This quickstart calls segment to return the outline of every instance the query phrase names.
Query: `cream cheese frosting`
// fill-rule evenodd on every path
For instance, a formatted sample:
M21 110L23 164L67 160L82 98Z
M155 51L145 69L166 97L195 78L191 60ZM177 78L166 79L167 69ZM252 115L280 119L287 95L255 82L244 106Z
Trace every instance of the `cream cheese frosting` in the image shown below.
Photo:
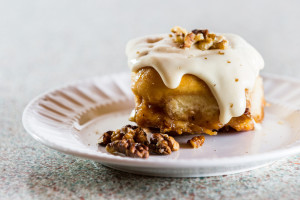
M228 42L228 48L224 50L217 49L213 50L200 50L193 45L189 48L184 49L179 47L168 34L163 34L146 36L134 39L128 42L126 49L126 53L128 57L128 64L132 72L135 72L144 67L153 67L160 75L165 85L169 88L173 89L179 86L181 79L184 74L191 74L196 76L205 82L212 92L217 101L220 111L219 121L223 124L228 123L232 117L239 117L245 112L246 106L245 88L251 91L259 72L264 66L264 62L262 56L248 43L238 35L226 33L222 34Z

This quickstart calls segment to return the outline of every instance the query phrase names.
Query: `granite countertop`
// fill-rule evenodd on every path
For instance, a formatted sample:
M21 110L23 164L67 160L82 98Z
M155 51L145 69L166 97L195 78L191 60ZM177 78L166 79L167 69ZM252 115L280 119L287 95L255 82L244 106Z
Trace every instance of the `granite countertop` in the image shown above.
M188 1L188 5L196 5L182 12L182 1L168 1L157 6L160 1L142 2L135 0L130 3L126 1L95 1L83 2L78 0L70 1L36 1L32 0L26 1L17 0L2 2L0 8L0 152L0 199L146 199L300 199L300 155L291 156L266 167L251 171L232 175L201 178L161 178L136 175L113 170L93 161L66 155L51 149L34 140L24 130L21 120L23 109L32 98L48 89L59 86L68 82L100 75L128 71L124 51L126 41L133 37L150 33L166 32L174 25L181 25L191 29L199 24L217 31L232 32L242 35L261 52L266 62L265 72L280 74L300 79L300 70L298 66L299 48L300 44L297 38L300 28L297 24L300 17L298 10L300 3L296 2L252 1L245 4L232 0L216 5L212 1L201 4L197 1ZM198 13L199 5L207 8ZM240 6L240 10L230 5ZM219 15L209 15L213 12Z

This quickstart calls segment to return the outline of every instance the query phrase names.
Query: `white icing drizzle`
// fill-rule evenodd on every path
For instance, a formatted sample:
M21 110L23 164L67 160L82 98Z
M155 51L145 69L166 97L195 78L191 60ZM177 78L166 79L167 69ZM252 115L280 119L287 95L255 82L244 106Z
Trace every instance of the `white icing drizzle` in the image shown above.
M178 46L168 34L162 34L160 35L153 35L142 37L129 41L126 48L126 53L128 57L128 64L131 70L135 72L140 68L149 66L154 68L160 75L165 85L170 88L173 89L179 86L181 79L184 74L192 74L205 81L215 97L218 103L220 111L219 121L223 124L228 123L232 117L236 117L240 116L245 112L246 104L245 89L251 90L260 71L264 66L264 61L260 54L248 43L238 35L230 34L222 34L229 43L228 49L222 50L207 50L203 51L194 46L184 49L179 48ZM224 55L219 54L219 52L224 53Z

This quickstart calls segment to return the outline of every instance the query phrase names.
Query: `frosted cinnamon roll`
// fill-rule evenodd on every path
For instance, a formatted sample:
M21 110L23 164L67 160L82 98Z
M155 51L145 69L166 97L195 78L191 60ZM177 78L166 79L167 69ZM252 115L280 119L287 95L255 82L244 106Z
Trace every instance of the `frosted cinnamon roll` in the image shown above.
M171 34L151 35L134 39L128 42L126 50L129 66L132 72L132 88L135 98L135 108L130 119L140 126L146 128L159 128L161 132L171 132L179 134L186 133L206 133L211 135L216 134L221 129L232 128L237 131L253 130L255 123L260 123L264 116L264 102L263 82L258 72L264 67L264 62L260 54L248 43L238 35L230 34L217 34L211 33L207 30L195 30L189 32L179 27L174 27Z

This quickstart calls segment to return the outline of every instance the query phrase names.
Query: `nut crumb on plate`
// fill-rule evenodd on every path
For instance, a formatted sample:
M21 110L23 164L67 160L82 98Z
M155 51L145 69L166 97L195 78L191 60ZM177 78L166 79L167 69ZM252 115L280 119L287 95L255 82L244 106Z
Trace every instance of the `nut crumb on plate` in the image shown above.
M189 144L194 148L198 148L203 145L204 141L205 141L205 137L203 136L196 136L186 142Z
M150 139L150 148L153 152L157 154L161 154L166 155L171 154L172 151L176 151L179 150L179 143L172 137L166 134L157 133L153 133Z

